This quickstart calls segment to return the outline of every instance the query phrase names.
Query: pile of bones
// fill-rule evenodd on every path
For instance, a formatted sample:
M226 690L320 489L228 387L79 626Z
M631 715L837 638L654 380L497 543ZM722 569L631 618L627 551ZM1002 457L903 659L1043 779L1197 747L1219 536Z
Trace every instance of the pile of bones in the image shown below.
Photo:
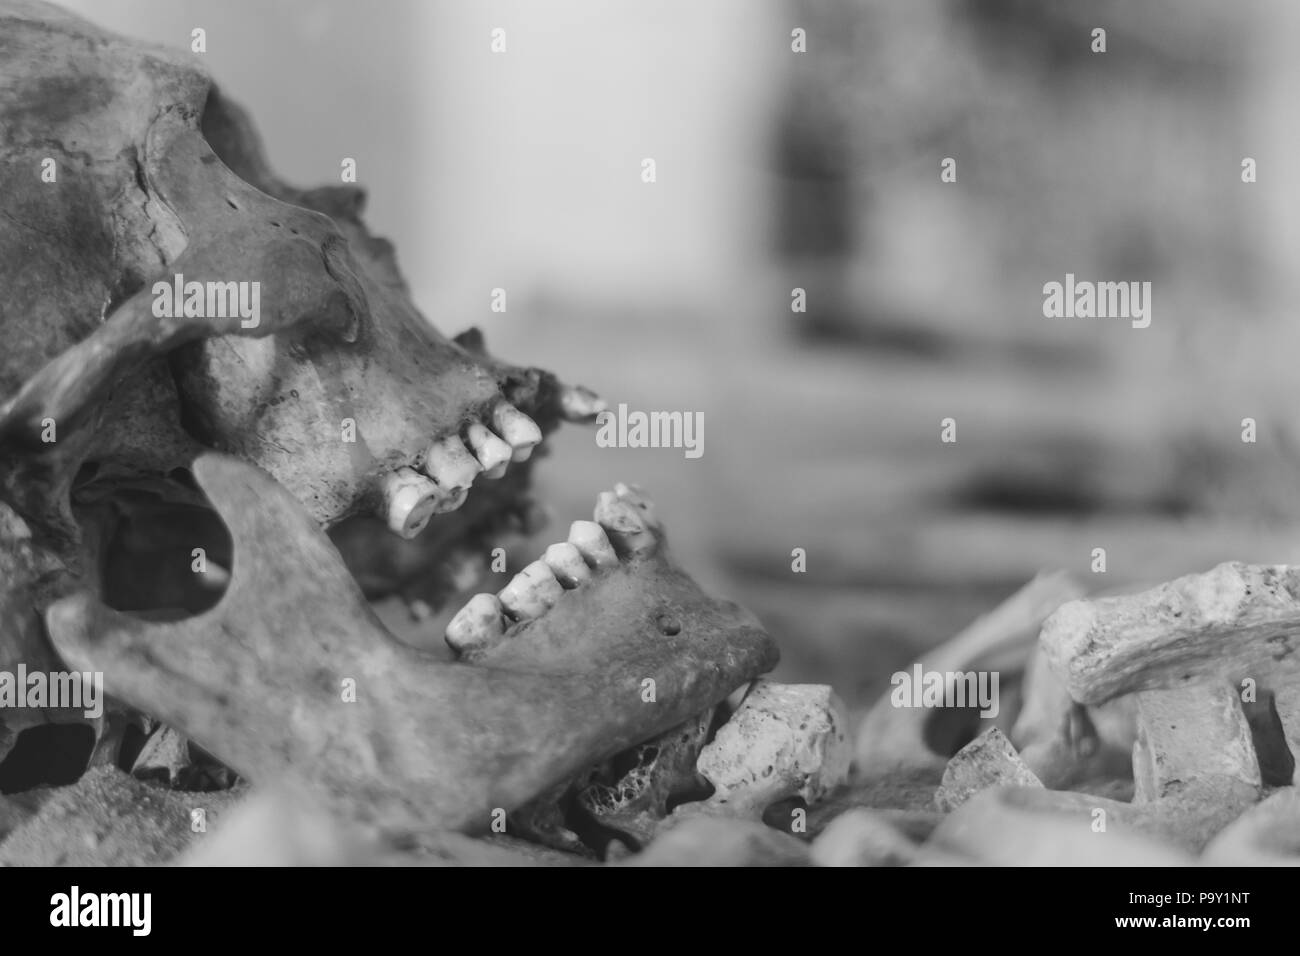
M1230 565L1138 595L1086 601L1063 576L1042 577L918 664L943 673L996 668L1008 690L998 718L878 704L851 735L848 714L827 686L772 683L776 645L748 612L703 593L672 559L650 497L632 485L598 493L594 510L495 594L475 594L474 558L539 530L529 471L560 422L590 423L604 406L591 391L494 358L474 329L447 339L415 310L388 244L365 230L360 191L350 186L295 190L269 170L250 122L188 55L125 41L40 2L0 0L0 732L0 864L338 862L501 864L782 864L1295 862L1300 818L1292 780L1300 737L1300 682L1293 657L1300 581L1289 569ZM447 607L446 654L402 642L379 620L374 602L397 596L423 616ZM102 674L104 697L95 711L52 692L63 674ZM260 284L257 322L221 301L228 282ZM176 308L157 308L159 280L183 286Z

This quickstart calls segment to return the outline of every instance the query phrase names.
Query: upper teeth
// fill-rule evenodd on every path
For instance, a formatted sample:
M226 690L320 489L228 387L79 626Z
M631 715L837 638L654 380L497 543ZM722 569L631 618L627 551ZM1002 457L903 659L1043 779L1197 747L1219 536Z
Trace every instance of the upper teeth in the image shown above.
M568 421L580 423L589 421L608 408L607 403L591 390L581 386L563 385L559 397L562 416Z
M510 447L512 460L518 462L526 461L530 456L534 447L543 440L541 430L533 420L509 403L502 401L493 408L493 422L495 430Z
M512 452L510 446L480 423L473 423L467 429L466 436L483 470L484 477L492 479L500 478L505 474L507 466L511 460Z
M483 466L468 450L459 437L454 435L433 443L426 454L424 472L441 487L450 491L468 490L474 479L483 470Z
M386 520L390 529L406 538L413 538L425 527L442 497L442 492L431 480L409 468L403 467L385 476L382 488Z

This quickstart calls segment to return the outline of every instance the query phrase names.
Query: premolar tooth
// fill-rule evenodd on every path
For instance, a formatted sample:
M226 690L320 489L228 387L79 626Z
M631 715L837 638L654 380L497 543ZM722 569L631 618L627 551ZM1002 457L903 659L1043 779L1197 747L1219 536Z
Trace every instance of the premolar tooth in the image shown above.
M592 577L591 571L577 546L570 542L551 544L546 550L542 559L553 572L562 585L573 588Z
M505 624L501 602L495 594L480 593L471 598L446 626L445 639L448 645L459 654L484 647L496 641L504 634Z
M439 488L428 478L407 467L401 467L385 476L381 486L383 513L390 529L407 539L415 537L425 526L432 515L436 513L442 498Z
M454 435L432 443L425 456L424 472L450 496L460 492L467 492L477 476L484 468L469 451L458 436Z
M586 423L592 421L599 413L608 409L607 403L591 390L581 386L562 385L559 397L562 417L567 421L575 423Z
M576 520L571 525L568 542L576 546L580 553L598 568L609 568L618 566L618 558L603 528L594 521Z
M519 619L531 619L539 617L559 599L563 590L550 568L543 561L539 560L531 563L518 573L498 595L506 610Z
M502 401L497 404L493 410L493 419L494 429L511 448L513 461L520 462L527 460L531 455L534 447L542 441L542 432L533 420L508 402Z
M621 545L623 550L634 557L654 551L656 542L653 532L648 529L645 516L640 509L629 501L619 497L613 492L600 492L594 512L594 518L607 532L611 540Z
M503 476L511 459L512 453L511 446L494 434L485 426L479 423L472 423L465 432L470 446L483 469L484 478L496 479Z

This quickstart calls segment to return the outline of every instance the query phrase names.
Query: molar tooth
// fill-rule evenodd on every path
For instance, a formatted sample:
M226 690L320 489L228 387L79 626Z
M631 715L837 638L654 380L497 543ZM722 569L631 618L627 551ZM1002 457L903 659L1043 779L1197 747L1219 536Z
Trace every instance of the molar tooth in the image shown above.
M571 525L568 542L576 546L583 556L599 569L618 566L618 558L603 528L594 521L576 520Z
M587 423L593 421L599 413L608 409L607 403L591 390L581 386L562 385L560 391L559 398L562 417L567 421L574 423Z
M542 436L541 430L533 420L508 402L501 401L494 408L492 413L494 429L512 449L512 460L518 462L526 461L531 455L533 448L541 442Z
M655 550L656 542L653 532L648 529L644 514L636 505L619 497L613 492L606 491L599 494L593 517L606 531L612 541L622 546L622 550L633 556L643 555Z
M498 594L502 605L514 616L522 620L539 617L559 599L563 590L550 568L540 559L529 564L512 579Z
M436 513L442 498L439 488L431 480L407 467L401 467L385 476L381 486L383 515L390 529L407 539L414 538L425 526L432 515Z
M487 646L502 637L505 627L501 602L495 594L481 593L471 598L446 626L445 637L447 644L460 655Z
M468 426L466 433L470 446L483 469L484 478L495 479L503 476L511 459L512 453L511 446L494 434L485 426L479 423L474 423Z
M469 451L458 436L454 435L432 443L425 456L424 471L441 488L451 496L463 491L467 492L476 476L483 470L483 466Z
M553 572L563 586L574 587L591 578L592 573L577 546L570 542L551 544L546 550L542 559Z

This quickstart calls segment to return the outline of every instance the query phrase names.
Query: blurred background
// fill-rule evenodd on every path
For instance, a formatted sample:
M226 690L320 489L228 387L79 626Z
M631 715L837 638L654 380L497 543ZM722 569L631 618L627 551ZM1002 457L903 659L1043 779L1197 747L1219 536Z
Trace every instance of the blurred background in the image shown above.
M680 449L597 449L593 432L566 428L539 471L542 497L557 508L552 540L617 479L641 483L655 495L680 561L709 588L753 607L783 645L782 679L832 682L853 707L866 706L921 649L943 641L1043 570L1069 569L1091 590L1131 589L1227 560L1300 561L1295 373L1300 128L1293 119L1300 78L1300 6L1287 0L1102 0L1053 4L1021 0L669 0L646 5L619 0L386 0L71 0L65 5L114 30L178 47L205 28L208 66L224 90L252 111L276 170L301 186L337 182L342 158L355 158L372 230L394 240L418 306L448 335L478 325L497 355L551 369L634 409L704 413L704 457L688 461ZM1045 319L1042 286L1071 272L1083 280L1152 282L1152 325L1141 330L1120 319ZM939 441L943 418L956 419L956 443ZM940 182L943 159L956 159L956 182ZM792 549L806 549L806 572L792 572ZM1093 572L1093 548L1106 548L1106 573ZM507 290L507 311L490 310L495 288ZM1241 181L1245 158L1256 161L1258 182ZM1106 53L1091 51L1096 27L1106 29ZM1257 441L1241 441L1246 417L1257 422ZM791 310L793 289L806 290L806 311ZM656 161L656 182L642 182L645 158ZM806 31L806 53L792 50L794 29ZM504 31L506 52L490 51L495 28Z

